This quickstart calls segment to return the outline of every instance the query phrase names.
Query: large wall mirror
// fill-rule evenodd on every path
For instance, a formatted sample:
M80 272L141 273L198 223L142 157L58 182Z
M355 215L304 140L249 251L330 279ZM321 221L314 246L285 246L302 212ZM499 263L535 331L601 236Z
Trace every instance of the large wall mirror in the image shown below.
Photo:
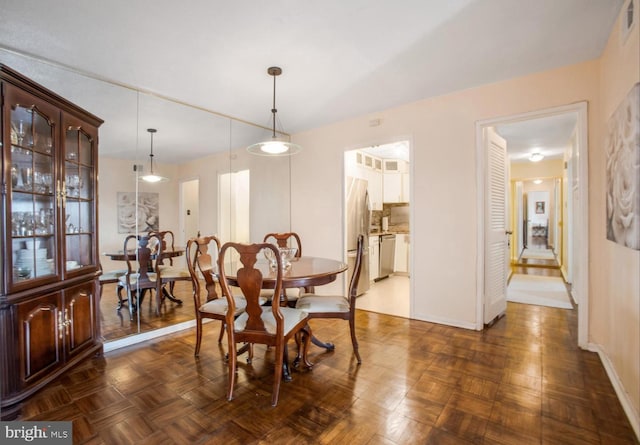
M99 178L98 199L99 213L98 226L100 261L104 271L126 269L126 262L110 254L122 251L125 238L130 234L145 234L149 229L170 230L174 233L176 249L184 249L187 239L198 234L216 234L223 241L259 242L267 232L291 231L291 165L289 157L263 157L249 154L245 147L269 136L270 131L262 126L239 120L214 111L206 110L110 81L97 74L85 74L48 62L27 57L0 49L0 61L105 120L99 132ZM195 318L190 281L176 283L175 296L182 304L166 299L157 314L155 298L146 297L131 318L127 304L119 310L115 284L105 285L100 302L101 330L106 343L174 325L188 323ZM169 178L167 182L149 183L138 180L150 170L151 134L149 128L157 130L153 135L153 172ZM174 264L186 267L184 255L174 257Z

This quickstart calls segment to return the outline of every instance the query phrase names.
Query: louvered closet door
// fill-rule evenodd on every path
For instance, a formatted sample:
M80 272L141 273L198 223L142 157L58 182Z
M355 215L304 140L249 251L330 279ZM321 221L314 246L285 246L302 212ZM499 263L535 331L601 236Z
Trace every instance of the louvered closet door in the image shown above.
M505 312L506 308L506 286L508 274L509 258L507 207L507 164L506 141L502 138L491 128L485 128L484 139L486 161L485 218L485 256L484 297L484 323L488 324Z

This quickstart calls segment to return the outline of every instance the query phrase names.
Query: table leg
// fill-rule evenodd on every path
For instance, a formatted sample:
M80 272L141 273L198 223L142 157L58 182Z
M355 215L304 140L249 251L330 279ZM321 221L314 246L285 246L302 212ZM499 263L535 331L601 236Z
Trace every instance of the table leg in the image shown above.
M313 335L311 337L311 342L315 345L319 347L323 348L329 351L331 351L335 350L335 346L333 343L327 342L323 342Z
M182 305L183 301L179 299L172 295L166 287L166 285L163 285L162 288L162 292L164 296L165 297L179 305Z

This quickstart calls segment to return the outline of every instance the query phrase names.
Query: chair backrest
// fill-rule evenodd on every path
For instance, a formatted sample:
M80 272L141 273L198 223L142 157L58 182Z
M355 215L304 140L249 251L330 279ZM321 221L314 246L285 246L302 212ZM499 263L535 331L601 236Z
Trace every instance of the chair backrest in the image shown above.
M125 238L123 252L127 253L126 257L127 267L127 276L138 273L137 284L140 288L149 287L154 287L156 282L151 280L149 276L149 271L153 269L153 264L151 258L152 254L151 250L148 246L151 237L144 235L130 235Z
M207 292L206 297L207 302L219 297L216 290L216 263L220 249L220 242L218 238L214 236L204 236L206 237L192 238L187 242L186 251L186 257L187 265L191 278L193 289L194 302L196 310L201 306L200 291L199 271L205 282L205 287ZM210 247L215 249L215 255L213 258L209 252Z
M169 230L163 231L151 231L147 234L152 238L155 237L158 241L156 263L156 267L159 265L165 265L164 261L167 260L169 265L173 265L173 259L171 256L167 256L164 252L172 251L175 249L174 240L174 236L173 232Z
M244 244L227 242L223 245L219 254L218 264L220 276L220 283L228 303L227 320L228 326L234 326L235 303L227 279L228 275L235 276L237 284L246 300L246 311L248 319L243 330L234 332L236 342L244 341L272 345L276 344L278 337L282 337L284 333L284 320L278 304L273 304L271 308L276 322L276 334L267 332L262 319L263 309L262 305L261 290L263 286L263 275L260 269L255 267L259 253L261 256L264 249L270 249L277 260L276 275L275 295L280 295L282 288L282 269L279 250L273 245L268 243L250 244ZM239 256L239 263L229 260L233 252L237 252Z
M360 234L357 239L357 248L354 269L349 286L348 293L350 304L352 311L355 307L356 295L361 272L363 255L364 249L364 235Z
M264 237L263 242L270 242L271 238L275 240L278 247L298 247L295 256L297 258L301 257L302 249L301 242L300 238L298 234L294 232L286 232L282 233L269 233ZM292 239L298 244L294 246L290 245Z

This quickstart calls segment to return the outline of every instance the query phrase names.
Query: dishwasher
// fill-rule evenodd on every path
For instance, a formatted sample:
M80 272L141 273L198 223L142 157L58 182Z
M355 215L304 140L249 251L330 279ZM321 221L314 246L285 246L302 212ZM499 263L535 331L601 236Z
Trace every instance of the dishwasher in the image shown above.
M394 271L395 241L395 234L384 234L379 236L379 272L377 280L380 280L388 277Z

